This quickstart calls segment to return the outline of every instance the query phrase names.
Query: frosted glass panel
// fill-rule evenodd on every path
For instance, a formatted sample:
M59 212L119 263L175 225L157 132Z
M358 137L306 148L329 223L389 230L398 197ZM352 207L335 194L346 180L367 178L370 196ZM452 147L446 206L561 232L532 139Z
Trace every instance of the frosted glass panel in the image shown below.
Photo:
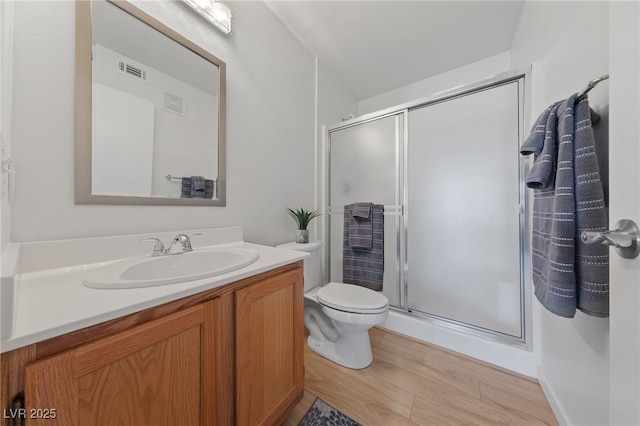
M385 224L384 239L385 269L383 279L383 292L393 306L399 306L399 289L398 228L400 224L399 211L396 207L399 196L399 181L398 159L400 147L399 143L403 128L398 114L331 131L329 135L330 145L330 191L329 195L330 217L330 266L329 277L331 281L342 282L342 266L343 222L344 206L356 202L369 202L385 205Z
M409 112L407 235L408 289L408 308L433 315L514 336L521 337L521 293L520 250L518 125L519 119L518 83L514 82Z
M338 130L330 133L330 196L329 205L339 207L356 202L365 202L369 201L379 204L392 205L396 204L396 196L398 189L396 163L396 116L391 116Z

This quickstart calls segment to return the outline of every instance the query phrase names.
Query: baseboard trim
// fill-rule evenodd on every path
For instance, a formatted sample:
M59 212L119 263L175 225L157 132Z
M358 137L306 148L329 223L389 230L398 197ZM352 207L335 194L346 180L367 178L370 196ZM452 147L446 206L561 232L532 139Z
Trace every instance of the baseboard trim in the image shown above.
M556 418L560 426L566 426L570 425L569 419L564 408L557 395L550 384L542 368L538 366L537 375L538 381L546 398L549 403Z

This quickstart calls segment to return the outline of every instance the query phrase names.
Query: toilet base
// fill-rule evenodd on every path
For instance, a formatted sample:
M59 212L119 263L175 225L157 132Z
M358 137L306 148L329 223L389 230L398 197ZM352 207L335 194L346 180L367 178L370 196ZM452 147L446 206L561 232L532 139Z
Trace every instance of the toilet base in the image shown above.
M362 369L368 367L371 363L373 359L369 337L368 329L361 333L350 333L347 335L341 335L336 342L326 341L319 341L315 339L310 335L307 340L308 345L311 350L328 359L342 366L353 369Z

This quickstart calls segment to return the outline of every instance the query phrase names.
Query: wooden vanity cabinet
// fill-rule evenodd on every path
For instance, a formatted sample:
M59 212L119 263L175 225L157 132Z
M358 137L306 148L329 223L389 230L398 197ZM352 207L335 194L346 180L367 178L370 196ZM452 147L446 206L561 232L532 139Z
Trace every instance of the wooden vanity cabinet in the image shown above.
M2 354L2 390L13 395L24 389L25 410L22 414L25 425L154 425L199 425L203 426L280 424L303 395L303 371L302 266L300 262L135 314ZM5 415L3 425L12 425L10 401L5 395L2 400Z
M216 400L215 387L216 373L215 338L214 328L218 298L198 305L48 358L29 364L25 367L25 406L47 409L55 408L56 423L66 425L132 425L200 425L201 418L204 424L217 424L217 412L215 405L203 402ZM39 419L35 412L30 416L31 424L51 424L51 415L46 418L44 410Z
M304 392L303 341L304 337L303 314L303 289L301 285L301 271L291 271L261 282L260 285L244 287L236 292L236 422L237 426L260 425L279 425L285 420L287 413L297 404Z

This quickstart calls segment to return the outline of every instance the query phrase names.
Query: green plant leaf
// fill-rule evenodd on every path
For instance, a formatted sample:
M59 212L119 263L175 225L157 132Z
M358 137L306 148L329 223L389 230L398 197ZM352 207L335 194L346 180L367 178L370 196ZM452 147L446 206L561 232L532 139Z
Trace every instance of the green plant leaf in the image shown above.
M306 210L301 207L295 210L288 208L287 209L288 214L293 218L297 225L299 230L303 230L307 228L311 220L319 216L321 214L316 210Z

